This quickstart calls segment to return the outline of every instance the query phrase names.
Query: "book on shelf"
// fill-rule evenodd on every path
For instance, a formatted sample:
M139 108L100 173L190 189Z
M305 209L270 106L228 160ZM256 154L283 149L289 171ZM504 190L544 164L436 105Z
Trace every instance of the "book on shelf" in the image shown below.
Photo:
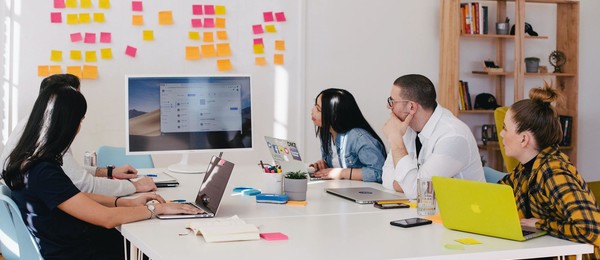
M473 2L469 3L460 3L461 17L461 30L463 34L488 34L488 7L483 5L478 2Z
M459 93L459 110L472 110L473 108L472 102L468 85L468 83L469 82L460 80L459 83L458 87Z
M252 224L248 224L237 216L235 216L228 218L219 218L203 219L188 223L186 227L192 230L195 235L200 235L204 237L205 241L209 243L214 242L239 241L252 240L256 240L260 239L258 228Z
M571 144L571 134L572 130L573 118L572 116L560 115L559 114L559 119L563 133L563 137L559 145L562 146L570 146Z

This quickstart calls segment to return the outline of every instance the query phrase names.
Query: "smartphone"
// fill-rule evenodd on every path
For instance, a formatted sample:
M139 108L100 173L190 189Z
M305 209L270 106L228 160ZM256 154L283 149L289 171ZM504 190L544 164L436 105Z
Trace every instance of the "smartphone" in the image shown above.
M403 208L407 208L411 207L407 204L401 203L392 203L384 204L374 203L374 207L381 209L388 209Z
M390 222L391 225L405 228L418 226L430 224L433 222L430 220L419 218L408 218L410 219L405 219L393 221Z

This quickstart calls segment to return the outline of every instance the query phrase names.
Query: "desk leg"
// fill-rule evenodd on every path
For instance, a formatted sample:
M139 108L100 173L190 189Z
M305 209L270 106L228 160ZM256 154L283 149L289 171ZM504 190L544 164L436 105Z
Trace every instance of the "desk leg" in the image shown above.
M140 260L141 258L140 254L139 256L138 253L139 251L137 247L132 243L130 243L130 258L128 259L135 260Z

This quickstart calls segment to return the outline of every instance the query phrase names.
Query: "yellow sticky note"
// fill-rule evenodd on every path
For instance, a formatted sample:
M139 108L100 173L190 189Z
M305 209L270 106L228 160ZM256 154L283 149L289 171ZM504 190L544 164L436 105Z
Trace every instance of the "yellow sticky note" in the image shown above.
M45 77L50 75L49 68L49 66L45 65L39 65L38 68L38 76L41 77Z
M230 60L228 59L224 59L226 60L217 60L217 66L219 71L228 71L232 70L232 65Z
M221 5L217 5L216 7L215 5L215 14L218 15L225 15L226 13L226 7Z
M253 49L254 47L254 53L257 54L263 54L264 52L264 46L261 44L254 44Z
M53 61L59 62L62 61L62 51L57 50L53 50L52 49L51 54L50 60Z
M285 64L284 63L284 55L282 54L275 54L274 57L274 64L281 65Z
M469 245L482 244L481 242L473 238L463 238L454 240L460 243L465 245Z
M144 30L143 33L143 40L150 41L154 40L154 37L153 30Z
M105 22L105 18L104 13L95 13L94 12L93 17L94 22L101 23Z
M213 32L204 32L203 35L203 41L206 42L214 42L214 36Z
M199 32L195 32L191 31L192 32L189 32L188 36L190 40L200 40L200 36Z
M80 13L79 16L79 23L84 24L90 23L91 21L91 17L89 13Z
M90 0L81 0L80 4L81 8L92 8L92 1Z
M66 7L71 8L77 8L77 0L66 0L65 5Z
M215 21L215 27L218 28L226 28L226 19L224 18L216 18Z
M229 43L221 43L216 45L217 49L217 56L222 57L226 57L231 56L231 51Z
M83 67L82 78L85 79L97 79L98 77L98 73L97 66L91 65L84 65Z
M81 51L79 50L71 50L70 53L70 58L73 60L81 60L82 56Z
M144 24L143 15L132 15L132 25L136 26L140 26Z
M196 60L200 59L200 51L199 47L195 46L186 46L186 60Z
M276 40L275 43L275 49L277 50L284 51L285 49L285 41L283 40Z
M225 31L218 31L216 32L217 36L217 39L220 40L226 40L228 39L227 32Z
M159 24L162 25L169 25L173 24L173 20L172 11L160 11L159 14Z
M67 66L67 73L70 74L74 75L80 78L82 77L82 75L81 66Z
M96 51L86 51L85 54L85 61L88 62L96 62L97 60Z
M103 48L101 49L100 50L100 54L102 59L112 59L112 49L110 48Z
M51 75L58 74L62 74L62 69L60 65L53 65L49 66L49 72Z
M216 56L216 52L213 44L204 44L206 45L201 45L201 49L203 57L210 58L210 57L214 57Z
M265 57L256 57L255 60L255 64L259 66L263 66L267 65L267 61L266 61Z
M291 206L305 206L307 205L307 201L288 201L286 204L286 205Z
M67 14L67 24L72 24L70 25L77 24L79 23L78 15L76 14Z
M265 25L265 31L268 32L273 33L277 32L277 31L275 27L275 25Z
M110 0L99 0L99 7L105 9L109 9L110 7Z

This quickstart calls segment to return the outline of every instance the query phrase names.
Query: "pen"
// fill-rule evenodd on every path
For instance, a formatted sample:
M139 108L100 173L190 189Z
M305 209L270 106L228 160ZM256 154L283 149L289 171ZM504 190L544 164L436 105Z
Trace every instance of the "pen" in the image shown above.
M186 200L180 199L179 199L175 199L177 200L172 200L169 202L180 203L186 202Z
M158 177L158 175L156 174L145 174L142 176L153 177Z
M264 168L264 165L262 160L260 160L260 164L261 168Z

